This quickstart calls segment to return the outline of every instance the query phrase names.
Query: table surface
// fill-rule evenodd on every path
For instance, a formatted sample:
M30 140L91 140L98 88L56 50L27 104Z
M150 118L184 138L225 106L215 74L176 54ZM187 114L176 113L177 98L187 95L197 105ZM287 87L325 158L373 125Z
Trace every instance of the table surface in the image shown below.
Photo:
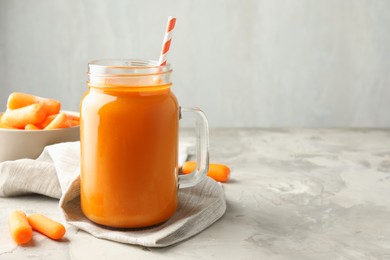
M27 212L40 212L58 220L62 220L57 200L35 195L0 199L0 259L21 259L25 258L46 259L183 259L390 259L390 129L211 129L210 134L210 157L212 162L226 163L232 170L230 182L223 185L226 193L227 211L221 219L199 234L181 243L165 248L150 248L121 244L95 238L88 234L68 225L66 237L60 242L53 241L35 232L33 241L25 246L16 246L9 236L7 223L8 213L13 209L21 209ZM194 141L189 130L181 132L181 139L188 141Z

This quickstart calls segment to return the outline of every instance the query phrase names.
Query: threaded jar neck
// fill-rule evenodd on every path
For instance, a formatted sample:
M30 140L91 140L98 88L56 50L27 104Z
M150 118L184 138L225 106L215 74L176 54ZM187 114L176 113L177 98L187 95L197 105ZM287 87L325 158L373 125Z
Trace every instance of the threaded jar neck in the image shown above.
M131 59L109 59L105 60L96 60L89 63L88 68L88 84L94 86L102 86L107 87L111 86L115 87L119 86L126 87L136 87L166 85L171 83L170 77L172 70L169 64L162 66L158 65L158 61Z

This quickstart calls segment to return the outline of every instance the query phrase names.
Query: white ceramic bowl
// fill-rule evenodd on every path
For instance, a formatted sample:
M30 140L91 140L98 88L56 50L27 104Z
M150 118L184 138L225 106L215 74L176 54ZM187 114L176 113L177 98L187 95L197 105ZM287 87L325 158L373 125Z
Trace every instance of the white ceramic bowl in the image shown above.
M80 130L79 126L73 126L75 127L49 130L17 130L0 128L0 162L11 160L23 159L24 158L36 159L42 152L45 146L52 144L63 142L79 141L80 137ZM75 115L80 115L77 112L63 111L64 112Z

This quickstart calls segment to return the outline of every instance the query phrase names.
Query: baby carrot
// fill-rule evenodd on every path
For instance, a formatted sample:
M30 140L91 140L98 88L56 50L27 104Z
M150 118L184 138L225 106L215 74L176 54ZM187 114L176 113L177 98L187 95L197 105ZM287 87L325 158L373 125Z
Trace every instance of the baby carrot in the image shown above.
M33 229L43 234L52 239L56 240L61 239L64 235L66 231L65 227L62 224L55 221L43 215L39 214L32 214L27 217L29 223Z
M25 126L25 130L41 130L41 128L33 124L28 124Z
M41 104L48 115L57 114L59 113L61 105L59 101L53 99L45 98L29 94L24 93L14 92L15 93L11 93L9 97L8 96L7 107L10 109L15 109L27 106L33 104Z
M48 125L43 129L48 130L59 128L66 128L71 126L65 113L59 113L50 123L49 125Z
M60 111L61 104L59 101L52 99L44 98L40 98L40 99L39 103L43 105L48 115L58 114Z
M2 114L0 114L0 128L11 129L18 129L1 123L1 120Z
M28 221L25 213L17 210L10 214L8 223L9 225L10 232L13 239L17 244L23 244L27 243L31 240L32 236L32 229Z
M54 115L50 115L46 116L46 117L39 125L40 128L43 129L49 125L54 119L57 115L56 114Z
M38 103L37 97L29 94L14 92L9 95L7 103L7 108L11 109L15 109L23 107L36 103Z
M41 104L33 104L28 106L12 110L7 111L2 115L1 122L2 124L17 128L23 128L28 124L38 124L43 121L46 115L46 113Z
M0 124L0 128L8 129L21 130L17 128L16 128L6 125L5 125L1 123Z
M209 164L209 170L207 174L210 177L217 181L223 182L227 182L229 180L230 174L230 170L226 165L220 164L211 164L213 163ZM188 174L195 170L196 166L196 162L192 161L188 161L183 164L182 169L183 174Z
M10 126L3 124L1 120L2 116L2 114L0 114L0 128L11 129L17 129L15 128L14 128Z
M66 114L67 116L70 121L80 121L80 120L79 116L67 113Z
M69 121L71 125L72 126L76 126L80 125L80 121L74 120L69 120Z
M79 116L72 114L66 113L67 119L68 117L68 121L70 124L70 126L76 126L80 125L80 120Z

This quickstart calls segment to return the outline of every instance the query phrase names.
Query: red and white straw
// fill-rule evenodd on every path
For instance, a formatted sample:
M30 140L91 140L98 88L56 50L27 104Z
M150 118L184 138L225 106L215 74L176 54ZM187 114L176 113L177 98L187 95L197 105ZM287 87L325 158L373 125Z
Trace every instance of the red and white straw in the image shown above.
M163 44L159 60L159 65L161 66L166 65L167 61L167 55L169 51L172 38L172 36L176 21L176 18L172 17L168 17L168 21L167 26L165 33Z

